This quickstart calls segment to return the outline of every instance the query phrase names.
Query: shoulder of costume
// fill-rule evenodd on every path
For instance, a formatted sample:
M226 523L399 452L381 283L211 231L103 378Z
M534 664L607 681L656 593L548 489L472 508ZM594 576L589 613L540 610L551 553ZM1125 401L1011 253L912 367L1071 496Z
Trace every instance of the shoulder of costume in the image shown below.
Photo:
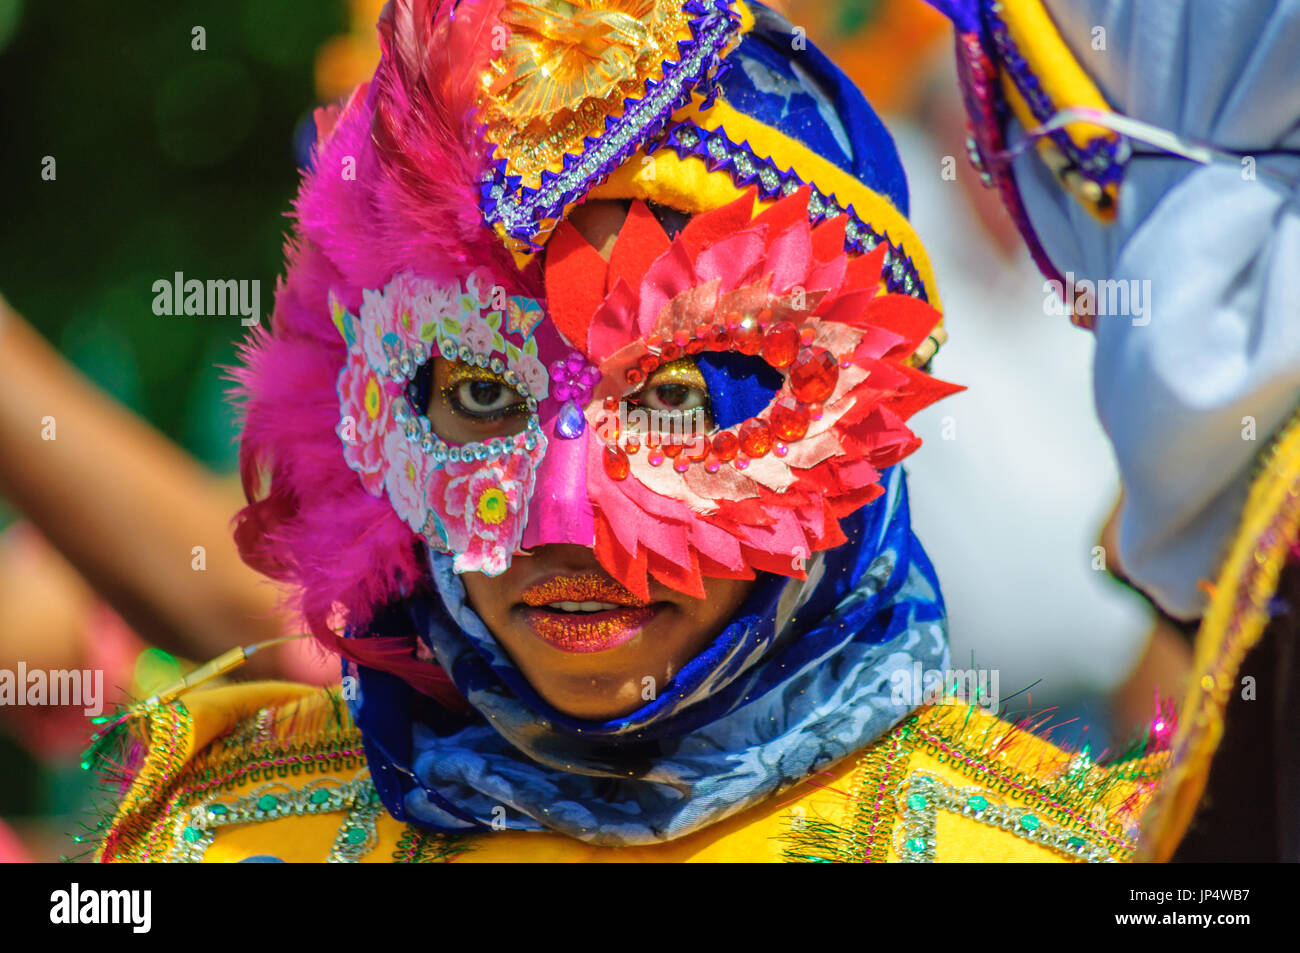
M341 811L349 817L377 805L366 773L361 738L336 687L326 688L282 682L256 682L192 691L176 699L132 712L119 743L102 746L94 767L124 793L103 819L95 858L107 862L201 860L222 826L293 817L310 820ZM250 850L246 855L268 854L282 860L307 859L283 854L310 854L318 832L306 823L298 831L280 830L265 851ZM329 842L318 860L330 853ZM340 827L336 815L331 833Z
M974 705L935 705L918 710L862 755L846 786L856 807L842 824L820 816L792 824L783 836L789 860L864 862L1122 862L1134 859L1141 818L1163 777L1169 754L1151 737L1104 762L1094 761L1087 749L1071 752L1032 732L1043 727L1036 721L1009 723Z

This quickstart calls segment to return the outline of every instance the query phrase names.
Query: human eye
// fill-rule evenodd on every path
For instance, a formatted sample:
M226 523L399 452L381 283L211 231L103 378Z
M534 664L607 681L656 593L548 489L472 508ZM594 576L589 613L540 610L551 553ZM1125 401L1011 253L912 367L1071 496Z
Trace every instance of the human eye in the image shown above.
M527 412L526 401L521 394L489 369L462 362L448 362L434 375L437 382L427 411L435 430L446 439L462 442L482 438L486 435L504 435L520 431Z
M630 404L643 410L652 412L651 421L656 416L662 421L661 426L649 429L663 429L662 423L688 421L706 429L712 427L707 385L694 359L687 357L662 365L647 378L643 387L628 399Z
M448 398L456 412L478 419L496 419L524 409L524 399L521 395L489 370L471 365L458 364L451 372L446 389Z

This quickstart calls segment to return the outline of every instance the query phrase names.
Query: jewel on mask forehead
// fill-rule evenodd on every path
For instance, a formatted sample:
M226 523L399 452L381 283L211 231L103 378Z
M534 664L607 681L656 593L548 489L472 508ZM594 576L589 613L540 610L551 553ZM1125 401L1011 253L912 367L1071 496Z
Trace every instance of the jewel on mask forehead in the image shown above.
M556 423L556 431L559 436L565 439L575 439L584 433L586 423L585 418L582 411L573 400L566 400L557 416Z

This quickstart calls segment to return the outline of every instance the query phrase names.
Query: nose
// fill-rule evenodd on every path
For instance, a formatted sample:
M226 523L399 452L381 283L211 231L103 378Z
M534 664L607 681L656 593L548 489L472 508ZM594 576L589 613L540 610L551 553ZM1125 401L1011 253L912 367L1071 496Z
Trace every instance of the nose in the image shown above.
M565 439L554 435L549 438L545 454L535 476L534 490L530 501L526 526L521 543L524 549L553 544L568 544L590 548L594 547L595 537L593 508L588 493L587 469L591 428L587 427L576 439Z

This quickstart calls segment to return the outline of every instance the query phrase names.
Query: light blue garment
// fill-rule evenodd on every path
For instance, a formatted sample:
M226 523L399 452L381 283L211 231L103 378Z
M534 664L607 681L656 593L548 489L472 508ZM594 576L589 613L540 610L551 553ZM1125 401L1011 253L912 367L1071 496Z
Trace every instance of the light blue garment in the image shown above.
M423 639L476 712L465 720L439 713L413 717L412 695L390 676L362 669L352 712L366 739L367 756L377 788L393 816L452 833L486 829L554 830L587 842L611 846L655 843L677 838L742 811L873 743L920 703L897 686L911 683L915 664L930 670L947 669L948 652L941 598L932 567L910 530L903 469L894 467L882 476L887 494L843 521L850 541L810 563L808 582L764 575L732 623L651 702L625 717L602 723L569 718L542 701L470 607L449 559L433 554L433 578L442 598L410 605Z
M1300 0L1046 0L1046 6L1076 56L1116 111L1219 149L1250 154L1251 161L1225 158L1207 166L1167 155L1137 155L1128 162L1114 225L1100 223L1061 189L1031 149L1016 160L1013 170L1030 220L1053 264L1076 279L1136 281L1145 297L1145 314L1097 316L1094 378L1097 412L1113 444L1126 495L1120 526L1120 561L1125 572L1174 616L1194 617L1204 609L1198 580L1213 578L1239 518L1257 455L1300 402L1300 155L1265 154L1300 150ZM1014 124L1007 137L1014 144L1024 137Z

